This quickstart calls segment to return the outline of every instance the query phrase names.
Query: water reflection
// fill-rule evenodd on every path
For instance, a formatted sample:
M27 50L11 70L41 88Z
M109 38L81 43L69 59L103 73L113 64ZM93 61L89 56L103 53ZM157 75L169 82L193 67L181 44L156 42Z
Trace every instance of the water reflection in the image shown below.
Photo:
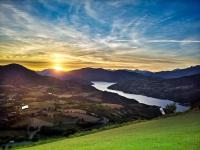
M147 104L150 105L154 105L159 106L164 108L167 104L173 103L175 102L170 100L166 100L155 98L149 97L141 95L131 94L126 93L121 91L108 89L108 87L116 83L111 82L107 82L94 81L92 81L93 85L92 86L99 90L104 91L115 93L116 93L122 96L130 99L134 99L141 103ZM189 109L189 107L180 105L181 104L176 103L177 109L176 111L179 112L183 112Z

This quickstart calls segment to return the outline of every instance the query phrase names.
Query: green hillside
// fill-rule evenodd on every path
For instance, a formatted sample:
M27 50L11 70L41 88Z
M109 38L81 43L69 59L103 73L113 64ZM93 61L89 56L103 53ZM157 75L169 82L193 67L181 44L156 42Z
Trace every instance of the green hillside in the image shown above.
M190 112L179 115L150 121L148 121L139 123L135 123L121 127L100 132L92 134L59 141L40 145L31 147L24 148L21 150L151 150L149 149L156 150L200 150L200 112Z

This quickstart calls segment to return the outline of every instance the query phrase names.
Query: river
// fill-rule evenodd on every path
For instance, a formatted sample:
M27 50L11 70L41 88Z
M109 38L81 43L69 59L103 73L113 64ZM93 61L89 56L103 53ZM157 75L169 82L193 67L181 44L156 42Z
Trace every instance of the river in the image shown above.
M164 108L168 104L174 103L174 101L163 99L154 98L141 95L132 94L126 93L121 91L108 89L108 87L116 83L110 82L104 82L96 81L92 81L93 85L92 86L101 91L105 91L113 93L117 93L119 95L130 99L134 99L141 103L143 103L149 105L153 105L158 106ZM183 112L189 109L189 107L181 105L178 103L176 103L176 108L177 106L176 112Z

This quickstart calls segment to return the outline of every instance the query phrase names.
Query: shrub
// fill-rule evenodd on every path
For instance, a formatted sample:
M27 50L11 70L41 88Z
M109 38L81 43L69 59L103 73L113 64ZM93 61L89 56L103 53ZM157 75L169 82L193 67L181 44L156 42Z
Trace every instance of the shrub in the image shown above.
M176 111L176 103L170 103L172 104L167 104L165 108L165 112L168 114L173 113Z

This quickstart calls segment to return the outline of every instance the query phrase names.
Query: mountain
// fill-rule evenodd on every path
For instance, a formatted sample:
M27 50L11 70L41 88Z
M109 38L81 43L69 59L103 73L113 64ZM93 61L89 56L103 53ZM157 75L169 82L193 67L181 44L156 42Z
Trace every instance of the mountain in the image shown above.
M46 69L44 70L36 72L39 74L39 75L53 77L60 79L63 79L65 74L68 73L63 71L58 71L54 69Z
M178 78L186 76L189 76L193 75L198 74L200 73L200 65L196 65L198 66L193 66L183 69L177 69L170 71L163 71L154 73L154 76L161 78L168 79L174 78Z
M73 88L77 89L77 90L81 88L86 90L93 89L93 87L91 87L92 83L84 80L78 79L69 79L65 81L62 81L58 79L53 77L43 76L38 74L38 73L23 66L18 64L8 64L10 65L0 66L0 84L3 85L13 85L17 86L32 85L37 85L58 86L64 88Z
M151 71L139 70L138 69L131 71L133 72L137 72L135 73L141 74L147 77L161 78L166 79L178 78L182 77L189 76L193 75L198 74L200 73L200 65L195 65L197 66L192 66L187 68L181 69L176 69L168 71L152 72Z
M165 79L178 78L186 76L194 75L200 73L200 65L196 65L198 66L193 66L188 68L182 69L177 69L169 71L153 72L142 70L137 70L139 69L133 70L110 70L99 68L84 68L70 71L66 72L62 71L57 71L53 69L48 69L41 71L38 72L38 74L45 76L55 77L63 80L70 79L80 79L90 81L101 81L114 82L118 82L128 80L136 79L153 78L161 78Z
M12 73L17 73L14 75L22 74L26 74L27 76L31 76L38 77L39 75L35 72L29 69L28 69L25 67L21 65L17 64L7 64L9 65L0 66L1 76L4 75L8 75L9 73L14 74Z
M197 75L188 76L179 78L169 79L162 79L156 78L158 79L152 78L136 80L131 80L120 82L109 87L111 89L124 91L124 92L136 94L163 99L167 99L176 101L182 103L190 103L194 101L199 101L200 99L200 74L195 74Z
M80 79L90 81L102 81L113 82L117 82L132 79L141 79L146 78L144 75L139 73L128 70L108 70L100 68L83 68L81 69L74 70L67 72L56 72L55 70L49 69L43 71L37 72L41 75L47 76L56 77L60 79L66 80L67 79Z
M137 70L128 70L128 71L137 73L147 77L153 77L154 76L154 72L143 70L135 69Z
M13 85L20 84L32 84L43 80L45 78L39 75L35 72L20 65L16 64L8 64L10 65L0 66L0 83L3 84L15 84Z

